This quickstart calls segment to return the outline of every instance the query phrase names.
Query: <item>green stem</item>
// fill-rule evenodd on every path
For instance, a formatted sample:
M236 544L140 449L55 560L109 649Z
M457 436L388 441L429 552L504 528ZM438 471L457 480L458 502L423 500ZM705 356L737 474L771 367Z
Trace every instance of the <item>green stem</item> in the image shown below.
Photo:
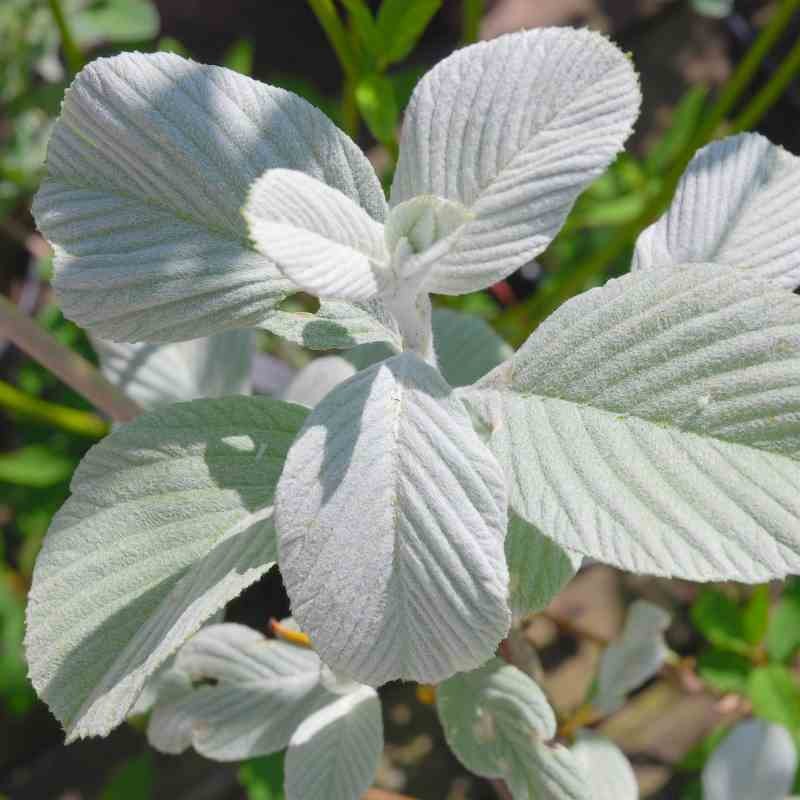
M358 78L358 62L347 31L334 5L332 0L307 0L316 16L335 52L346 77L354 81Z
M558 272L527 302L507 310L497 321L498 331L507 336L511 345L518 346L525 338L519 334L521 324L529 329L536 326L564 302L582 289L591 279L603 275L609 266L629 248L633 245L640 232L659 217L672 199L677 183L697 150L713 138L719 126L751 83L760 64L783 32L787 23L800 6L800 0L784 0L746 54L716 100L704 122L672 166L661 188L638 217L619 229L609 242L593 256L576 267Z
M783 35L790 20L800 7L800 0L783 0L777 10L760 33L728 81L705 121L696 134L693 147L687 158L687 164L695 150L712 139L718 126L729 114L743 93L748 87L764 59L779 38Z
M462 44L466 45L478 41L480 24L484 11L484 0L462 0Z
M48 0L49 6L60 35L65 58L70 75L73 76L81 70L84 64L83 56L72 34L61 4L60 0Z
M748 104L732 124L732 132L736 133L754 128L768 111L781 96L800 69L800 39L787 56L766 84Z
M141 413L140 407L109 381L88 361L59 342L27 316L5 297L0 296L0 336L5 336L24 352L50 370L65 383L114 420L120 422L130 421Z
M96 439L103 437L109 430L108 423L94 413L79 410L47 402L22 392L4 381L0 381L0 406L14 413L48 424L66 431Z
M342 126L344 130L351 138L355 139L358 134L360 117L355 95L355 81L348 78L344 82L341 111Z

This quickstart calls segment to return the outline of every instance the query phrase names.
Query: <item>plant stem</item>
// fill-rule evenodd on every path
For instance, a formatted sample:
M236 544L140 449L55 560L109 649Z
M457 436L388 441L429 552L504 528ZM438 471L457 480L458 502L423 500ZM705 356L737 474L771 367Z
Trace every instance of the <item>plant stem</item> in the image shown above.
M84 64L83 56L71 32L60 0L48 0L49 6L60 35L65 58L70 75L73 76L79 72Z
M671 200L678 181L697 150L713 138L720 124L733 108L743 92L747 89L763 59L783 32L787 23L800 6L800 0L783 0L778 9L756 39L723 89L704 122L676 160L665 179L662 188L653 198L638 217L619 229L612 239L592 257L575 268L557 273L527 302L508 309L497 321L497 328L515 347L521 344L525 337L520 335L520 329L535 327L564 302L577 293L594 277L601 276L612 263L633 245L640 232L659 217Z
M348 33L337 12L332 0L307 0L316 16L335 52L346 77L355 81L358 74L357 60Z
M732 124L732 132L736 133L754 128L767 112L781 96L800 69L800 39L798 41L765 86L758 92Z
M4 381L0 381L0 406L8 410L67 431L96 439L102 438L108 431L109 427L107 422L95 414L47 402L22 392Z
M347 77L344 82L341 109L342 126L345 132L353 139L358 135L359 123L359 114L355 94L355 82Z
M7 298L0 296L0 335L8 338L21 350L39 362L115 421L125 422L133 419L141 413L140 407L106 379L91 363L59 342L28 317L17 309Z
M467 45L478 41L480 22L484 12L484 0L462 0L462 44Z
M718 126L731 111L742 94L747 89L764 59L776 42L784 33L787 24L800 7L800 0L782 0L780 5L747 52L726 84L704 123L699 128L693 141L694 146L688 155L687 164L694 151L712 139Z

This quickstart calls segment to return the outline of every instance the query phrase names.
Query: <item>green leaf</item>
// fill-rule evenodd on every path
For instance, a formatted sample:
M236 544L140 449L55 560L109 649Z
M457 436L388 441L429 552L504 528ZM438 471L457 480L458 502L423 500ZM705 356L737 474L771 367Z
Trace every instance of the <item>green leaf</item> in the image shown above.
M720 691L746 694L748 689L748 679L753 667L752 662L743 655L725 650L713 648L700 653L697 663L697 670L700 677Z
M403 59L411 52L433 17L441 7L443 0L383 0L377 16L377 27L382 38L384 50L381 57L381 65L385 66Z
M150 754L146 752L138 757L131 758L118 767L104 788L99 800L147 800L153 796L155 772Z
M393 145L396 140L396 131L399 115L399 111L395 96L393 83L386 75L372 74L364 77L356 84L355 94L356 102L360 112L370 131L377 140L385 145Z
M794 674L783 665L773 664L754 669L750 677L748 688L754 714L766 720L785 725L797 739L800 734L800 687Z
M766 649L771 659L777 661L786 661L792 657L800 645L800 580L793 578L787 582L780 599L773 612L768 628L766 638Z
M348 11L351 25L358 39L365 57L365 63L370 66L374 66L380 58L383 48L383 39L372 13L365 0L342 0L342 3Z
M71 23L72 31L78 45L82 48L90 48L101 42L121 43L151 40L159 33L160 21L157 7L149 0L101 0L92 3L72 16Z
M769 623L770 601L769 585L762 585L755 588L741 612L741 624L746 639L750 645L757 646L762 642L767 632Z
M284 780L284 763L285 751L280 751L269 755L244 762L239 769L237 775L240 783L245 789L248 800L284 800L283 784Z
M742 613L737 604L718 590L704 588L693 605L691 611L691 619L697 628L709 642L722 649L746 655L751 651L746 637Z
M262 397L231 397L175 404L146 414L116 430L88 452L72 479L72 496L55 516L36 564L28 605L26 648L32 683L67 731L69 741L87 735L104 735L124 719L151 674L216 611L265 573L276 560L272 512L273 493L288 449L307 412L304 408Z
M248 39L240 39L230 47L223 57L222 64L226 67L239 73L248 76L252 74L255 49L252 41Z
M33 488L45 488L62 482L72 474L77 464L77 460L44 445L34 444L22 448L11 453L0 454L0 481Z

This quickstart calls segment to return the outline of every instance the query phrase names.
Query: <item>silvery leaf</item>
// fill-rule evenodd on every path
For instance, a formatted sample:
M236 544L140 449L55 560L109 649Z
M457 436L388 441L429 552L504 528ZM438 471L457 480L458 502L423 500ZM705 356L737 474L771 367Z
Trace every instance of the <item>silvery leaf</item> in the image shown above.
M264 321L285 296L297 290L270 261L251 247L241 211L251 184L269 168L297 169L343 192L380 222L386 211L380 183L363 153L318 110L294 94L252 80L230 70L197 64L170 53L127 53L95 61L80 72L67 93L48 148L46 176L33 208L39 228L56 249L54 283L65 314L102 337L119 341L169 341L196 338L236 327L251 327Z
M630 607L621 637L606 648L601 659L596 694L591 703L604 714L612 714L622 706L628 693L637 688L655 675L664 663L669 653L664 637L671 620L669 614L658 606L643 600L637 600Z
M26 651L32 683L67 731L69 741L89 735L105 735L125 718L148 678L210 616L268 570L277 559L271 509L274 491L287 451L306 413L304 408L266 398L234 397L177 404L146 414L115 431L89 451L73 476L71 497L54 517L37 561L27 611Z
M666 265L693 262L713 262L742 268L781 287L795 290L800 284L800 159L758 134L744 133L713 142L697 152L680 181L670 208L659 220L642 232L637 241L632 269L646 269Z
M758 719L750 719L737 724L713 752L702 772L703 800L784 800L791 791L798 762L797 752L791 735L785 727Z
M638 784L631 764L619 748L607 738L587 731L583 731L578 734L576 743L571 749L592 788L592 800L638 800L639 796Z
M250 393L252 364L255 344L252 331L230 331L205 338L167 344L113 342L93 337L92 343L100 361L101 370L108 380L118 386L130 397L146 409L180 401Z
M291 737L285 761L287 800L353 800L362 796L373 780L383 747L383 730L380 701L375 690L365 685L334 700L304 720Z
M288 457L275 498L281 570L296 620L311 638L325 664L354 679L374 686L396 678L433 682L487 660L505 634L511 618L506 603L508 577L503 550L506 522L505 482L496 463L473 429L464 407L437 371L411 353L404 353L358 373L331 391L311 413Z
M479 669L456 675L443 682L437 689L437 709L448 745L466 768L478 775L505 779L515 800L589 800L588 786L581 768L571 752L562 746L547 743L557 733L555 716L546 698L535 682L523 672L498 658L493 658Z
M282 169L270 169L253 184L243 210L250 236L257 250L273 261L288 279L303 290L319 297L352 301L365 301L375 297L389 280L388 257L384 241L383 226L342 192L300 172Z
M739 269L694 264L633 273L568 301L534 332L513 358L463 394L482 421L489 444L506 472L513 511L564 547L635 573L682 576L694 580L732 579L754 583L800 571L800 380L800 298Z
M551 28L511 34L459 50L429 71L416 87L404 118L398 166L391 192L392 208L419 195L431 195L463 205L470 219L454 232L450 252L437 262L425 283L427 290L451 295L474 291L498 281L542 252L559 230L578 195L611 163L630 133L639 108L640 91L630 60L606 38L586 30Z

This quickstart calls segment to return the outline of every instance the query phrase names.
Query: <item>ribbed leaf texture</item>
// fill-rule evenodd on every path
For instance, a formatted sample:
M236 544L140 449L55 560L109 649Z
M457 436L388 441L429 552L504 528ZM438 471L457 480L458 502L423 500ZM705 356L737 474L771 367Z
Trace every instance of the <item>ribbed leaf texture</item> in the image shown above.
M438 262L425 283L428 291L455 294L477 290L500 280L544 250L560 228L579 193L610 164L629 135L640 105L639 87L630 60L608 40L595 33L564 28L551 28L507 35L457 51L426 74L415 90L404 118L398 166L391 192L392 207L419 195L433 195L463 204L472 215L448 255Z
M313 651L277 640L267 640L256 631L238 624L211 625L192 638L180 651L172 671L172 685L163 688L148 727L148 739L158 750L179 754L190 746L209 758L224 761L238 760L268 754L288 747L285 760L285 791L287 800L355 800L368 788L375 774L383 747L383 730L380 701L373 688L337 680Z
M713 262L743 268L784 288L794 289L800 286L800 159L758 134L746 133L713 142L697 152L680 181L670 208L658 221L642 232L637 241L632 270L691 262Z
M589 800L588 784L580 766L571 752L562 746L548 743L556 734L555 716L543 693L532 679L520 670L495 657L479 669L457 675L442 683L437 689L437 708L448 745L469 770L483 776L501 778L506 781L515 800Z
M387 279L388 257L384 241L383 226L343 193L298 171L277 169L269 170L254 183L243 210L251 238L259 252L272 259L287 278L304 290L319 297L363 301L374 297Z
M507 472L514 511L565 547L633 572L680 576L696 580L731 579L755 583L800 570L800 380L800 298L735 268L700 264L636 272L570 300L538 328L514 357L465 394L486 427L489 445Z
M32 683L66 729L69 740L89 735L104 735L124 719L148 678L203 622L271 567L277 557L271 511L274 489L288 449L306 413L303 408L265 398L237 397L173 405L147 414L113 432L87 454L73 477L71 496L54 518L36 563L27 611L26 651Z
M373 688L360 686L353 691L338 698L304 720L292 736L286 758L286 788L287 800L353 800L360 797L372 781L383 749L383 730L380 700Z
M349 677L374 686L396 678L434 682L487 660L508 629L510 615L506 602L508 578L503 550L507 503L505 483L497 463L473 429L467 412L437 371L411 353L401 354L357 374L328 394L309 417L289 455L275 499L281 570L296 620L311 637L324 662Z
M233 327L248 327L262 321L283 297L295 289L268 259L251 248L241 210L251 184L268 168L298 169L344 192L375 218L382 221L386 206L378 179L362 152L316 108L290 92L264 85L226 69L200 65L171 54L129 53L97 60L82 70L68 91L48 146L47 175L33 207L39 228L56 249L54 284L66 315L103 337L120 341L163 341L195 338Z

